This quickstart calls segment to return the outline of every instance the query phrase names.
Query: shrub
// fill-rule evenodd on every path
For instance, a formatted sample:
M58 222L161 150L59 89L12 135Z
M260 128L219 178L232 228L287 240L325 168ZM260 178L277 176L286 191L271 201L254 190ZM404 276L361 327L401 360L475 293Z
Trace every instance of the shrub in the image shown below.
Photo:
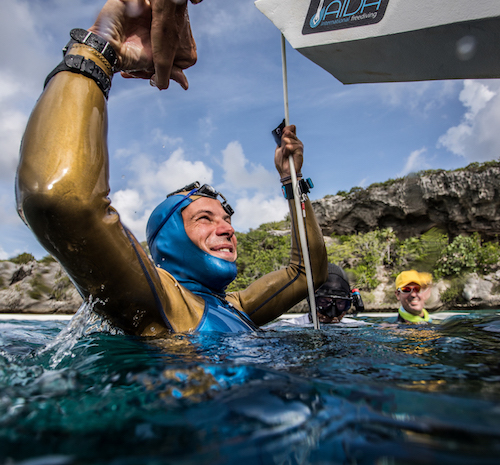
M269 223L262 225L257 230L251 230L247 233L236 233L238 241L238 257L237 264L238 274L236 280L229 286L228 291L237 291L245 288L258 278L270 272L278 270L288 265L290 256L291 240L289 235L279 236L270 234L270 230L282 229L286 229L290 227L288 219L281 222Z
M344 268L346 272L352 272L355 281L351 284L366 290L374 289L379 283L376 277L377 271L377 267L383 265L388 265L392 264L393 247L396 243L396 237L392 229L384 229L356 235L335 237L336 241L327 248L328 259L331 263L335 263Z
M399 178L395 179L389 178L388 180L381 182L372 183L372 184L368 186L367 190L373 189L376 188L387 188L393 185L394 184L402 181L402 178Z
M483 274L497 269L500 256L500 249L498 244L491 243L487 243L483 246L478 232L470 236L458 236L446 247L437 263L436 272L438 276L447 276L460 275L466 272L475 272Z
M73 286L70 280L67 276L61 275L55 282L54 287L49 294L49 298L55 300L65 300L67 296L67 291Z
M348 194L349 195L353 194L357 194L364 191L363 187L355 186L351 188Z
M26 252L20 254L15 257L10 259L11 262L17 264L26 264L32 261L35 261L35 257L31 254Z
M29 297L34 300L39 300L41 299L43 294L38 290L36 289L32 289L28 291L28 293Z
M413 237L398 242L395 247L394 260L394 265L397 269L396 276L402 269L415 269L432 273L445 248L448 243L448 236L437 229L433 228L419 237Z
M465 283L465 279L459 278L460 279L455 279L451 281L450 287L443 292L440 297L441 301L448 306L452 307L457 304L463 303L466 301L463 297L463 292Z
M41 274L37 273L32 277L30 282L32 287L28 292L28 294L32 299L37 300L41 299L44 294L49 294L51 290L45 283Z

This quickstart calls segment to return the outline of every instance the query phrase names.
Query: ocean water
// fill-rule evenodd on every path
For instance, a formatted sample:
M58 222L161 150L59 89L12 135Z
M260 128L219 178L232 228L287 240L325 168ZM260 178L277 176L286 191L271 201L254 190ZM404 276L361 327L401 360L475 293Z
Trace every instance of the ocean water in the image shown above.
M384 317L357 317L358 325L329 325L316 332L313 328L281 327L253 334L177 334L161 340L136 338L107 331L98 323L86 323L86 310L72 322L58 321L0 320L0 465L23 465L104 464L108 465L227 464L381 464L500 464L500 312L474 312L464 315L453 315L431 326L399 325Z

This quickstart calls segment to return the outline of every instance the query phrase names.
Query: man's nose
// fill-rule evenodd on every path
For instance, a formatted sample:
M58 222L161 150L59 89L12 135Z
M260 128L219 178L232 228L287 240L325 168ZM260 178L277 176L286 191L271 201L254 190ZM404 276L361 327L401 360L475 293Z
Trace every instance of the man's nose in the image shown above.
M224 221L219 222L219 224L216 231L216 234L220 236L228 236L228 238L231 238L234 234L235 231L231 224L230 224L226 221L222 220Z

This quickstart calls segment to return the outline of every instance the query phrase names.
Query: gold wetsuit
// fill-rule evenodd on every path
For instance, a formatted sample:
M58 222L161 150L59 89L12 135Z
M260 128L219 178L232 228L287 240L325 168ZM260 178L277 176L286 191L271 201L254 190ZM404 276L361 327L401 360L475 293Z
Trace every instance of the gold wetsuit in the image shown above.
M19 214L46 250L60 262L84 299L92 298L96 310L102 313L114 324L131 334L157 336L173 331L193 331L203 316L204 300L180 285L172 275L162 269L156 268L138 242L120 221L119 215L110 204L107 141L107 109L105 97L94 81L82 75L69 72L60 72L51 79L31 114L22 143L16 186L16 193ZM256 281L243 291L229 294L225 297L235 308L248 314L256 324L261 325L271 321L307 296L307 283L298 245L292 233L293 242L290 266L269 274ZM327 278L327 257L322 235L309 201L306 201L306 228L312 264L313 280L317 289ZM95 61L104 70L108 64L89 49L79 46L75 52L72 48L68 53L82 55ZM291 214L296 217L292 203ZM171 323L169 329L164 317Z

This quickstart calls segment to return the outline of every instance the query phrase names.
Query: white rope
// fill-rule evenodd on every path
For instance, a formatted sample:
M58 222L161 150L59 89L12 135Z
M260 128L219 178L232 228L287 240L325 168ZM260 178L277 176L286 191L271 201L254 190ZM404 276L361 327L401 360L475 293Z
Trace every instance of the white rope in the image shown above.
M315 297L314 293L314 289L309 251L305 230L303 213L302 211L300 195L295 167L292 154L289 159L290 170L296 213L301 248L305 266L311 314L314 328L320 330L319 322L317 318ZM286 48L286 43L283 34L281 34L281 50L282 60L283 82L285 121L287 127L289 124L288 88L287 79Z

